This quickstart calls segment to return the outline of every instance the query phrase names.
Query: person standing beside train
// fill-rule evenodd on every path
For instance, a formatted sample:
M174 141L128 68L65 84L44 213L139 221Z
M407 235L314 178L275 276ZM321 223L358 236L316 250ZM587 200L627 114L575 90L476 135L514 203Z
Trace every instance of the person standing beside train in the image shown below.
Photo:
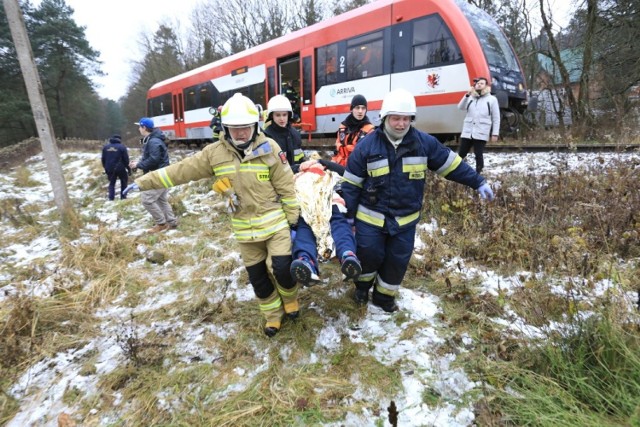
M485 76L474 79L474 84L462 98L458 104L458 108L466 112L463 125L458 152L459 156L464 159L473 146L476 164L476 172L481 173L484 167L484 161L483 154L486 143L490 140L494 143L498 141L500 125L500 108L496 97L491 94L491 89Z
M350 106L350 113L340 125L337 133L335 154L332 158L332 161L346 167L348 157L353 150L358 141L365 137L365 136L376 128L370 121L367 115L367 100L363 95L357 94L352 98Z
M295 227L299 216L299 206L295 194L292 170L276 142L264 135L259 128L259 113L254 102L237 92L223 104L221 119L224 132L219 141L206 146L199 152L176 163L138 178L127 190L165 189L188 182L212 177L216 179L212 187L225 198L230 212L234 236L239 245L241 257L259 304L259 308L266 321L263 332L271 338L279 331L284 317L295 319L299 314L298 292L299 288L290 275L291 255L291 243L290 228ZM268 271L267 261L270 257L275 284Z
M147 117L142 117L137 124L142 137L143 151L142 158L136 162L131 162L129 165L132 170L140 169L146 174L169 165L170 163L167 147L164 142L166 137L160 129L154 127L154 123L152 119ZM141 192L141 200L142 204L152 217L156 225L147 231L154 233L177 228L177 220L172 208L168 200L169 192L168 188L159 188Z
M433 136L418 130L410 124L416 117L416 105L414 96L406 89L397 89L388 93L383 100L380 113L381 125L372 133L359 142L349 157L343 177L342 192L347 208L347 217L355 218L357 250L356 254L362 262L362 271L355 283L354 300L361 305L369 302L369 291L373 286L372 303L387 312L393 312L398 310L395 300L413 252L416 228L422 211L425 188L426 171L430 170L445 178L475 188L482 198L493 200L493 192L483 177L476 172L456 154L442 144Z
M292 126L293 108L288 98L283 95L275 95L269 101L267 105L267 117L265 121L264 132L267 136L277 142L290 165L294 173L298 172L300 164L305 160L305 156L302 147L300 132Z

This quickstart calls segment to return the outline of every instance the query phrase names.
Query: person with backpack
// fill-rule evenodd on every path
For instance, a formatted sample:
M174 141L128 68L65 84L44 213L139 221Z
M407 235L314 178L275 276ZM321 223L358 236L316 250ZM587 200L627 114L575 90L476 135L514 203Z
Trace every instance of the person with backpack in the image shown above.
M458 155L464 159L472 147L474 151L476 160L476 172L481 173L484 167L484 163L483 154L485 145L488 141L497 142L498 140L500 125L500 108L496 97L491 94L491 89L485 76L474 79L474 84L462 98L458 104L458 108L466 112L459 144Z
M350 113L340 125L337 133L335 154L332 158L332 161L342 166L346 166L349 155L353 150L356 144L369 133L376 128L370 121L366 114L367 112L367 100L363 95L357 94L352 98L350 106Z
M109 138L109 142L103 146L102 151L101 160L104 171L109 180L108 191L108 199L112 202L115 198L115 184L118 179L120 182L120 199L127 199L123 193L128 183L128 177L131 171L129 164L129 159L127 147L122 144L120 135L114 134Z

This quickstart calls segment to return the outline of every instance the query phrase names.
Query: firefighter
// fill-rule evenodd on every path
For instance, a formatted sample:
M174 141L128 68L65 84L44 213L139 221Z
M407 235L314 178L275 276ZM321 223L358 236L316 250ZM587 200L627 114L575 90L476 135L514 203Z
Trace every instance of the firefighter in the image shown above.
M375 127L370 121L366 114L367 112L367 100L363 95L357 94L352 98L350 106L350 113L340 125L337 133L335 154L332 158L332 161L346 167L348 157L353 150L358 141L365 137L369 133L373 131Z
M304 153L302 149L302 143L300 134L298 130L292 127L291 122L293 115L293 110L290 101L283 95L275 95L269 101L267 105L267 117L265 122L264 133L277 142L281 149L286 155L286 156L295 174L299 171L299 166L305 159Z
M283 153L276 142L264 136L259 129L259 113L252 100L236 92L224 105L221 112L223 131L220 141L208 145L201 151L177 163L139 178L129 189L169 188L176 185L204 178L215 177L214 189L226 198L232 217L233 232L239 245L241 256L259 303L259 307L266 320L264 332L269 338L279 331L284 316L294 320L299 315L298 286L290 276L291 254L291 229L296 227L299 215L299 207L295 194L292 171ZM269 257L276 283L271 280L267 266Z
M213 111L213 115L209 125L212 130L213 135L212 142L215 142L219 140L221 135L223 132L220 115L222 108L222 104Z
M477 190L481 198L493 199L493 192L482 176L477 173L455 153L440 143L436 138L413 127L410 123L415 119L416 111L415 98L408 90L397 89L388 93L383 100L380 113L381 125L356 145L348 160L342 183L342 189L347 208L347 217L355 218L357 256L362 262L362 271L355 283L354 300L361 305L369 302L369 291L373 286L372 303L387 312L393 312L399 310L395 300L413 252L416 227L423 205L426 171L430 170L445 178L468 186Z

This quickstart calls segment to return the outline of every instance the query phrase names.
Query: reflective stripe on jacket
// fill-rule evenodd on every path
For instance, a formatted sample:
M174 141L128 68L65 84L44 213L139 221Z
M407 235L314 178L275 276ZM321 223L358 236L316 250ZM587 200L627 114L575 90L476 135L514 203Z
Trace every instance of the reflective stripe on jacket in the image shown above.
M239 206L233 214L232 223L235 237L239 242L264 241L280 229L297 224L299 208L294 189L293 174L288 162L278 156L280 150L278 144L260 133L251 146L252 153L242 158L236 149L222 137L220 141L208 145L201 151L179 162L144 176L136 180L141 190L156 188L169 188L188 182L211 177L227 177L231 182L233 190L237 197Z
M412 127L395 150L380 127L358 143L348 160L342 183L343 196L347 206L347 215L381 228L385 228L393 233L404 227L415 224L419 220L422 207L427 169L435 172L446 179L455 181L477 189L485 180L457 155L432 136Z

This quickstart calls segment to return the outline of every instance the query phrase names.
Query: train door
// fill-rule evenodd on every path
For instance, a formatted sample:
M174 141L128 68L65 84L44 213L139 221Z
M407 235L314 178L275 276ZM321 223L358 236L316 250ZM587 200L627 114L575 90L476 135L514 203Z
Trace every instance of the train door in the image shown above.
M301 129L309 133L309 137L316 128L315 113L315 91L314 66L315 62L314 57L314 48L310 48L305 50L301 51L301 108Z
M300 58L298 54L278 59L279 92L288 98L291 103L293 111L293 119L294 123L300 121L300 106L301 102L300 95L301 91L300 72Z
M172 95L172 104L176 137L179 138L185 138L186 134L184 122L184 110L183 93L179 92Z

